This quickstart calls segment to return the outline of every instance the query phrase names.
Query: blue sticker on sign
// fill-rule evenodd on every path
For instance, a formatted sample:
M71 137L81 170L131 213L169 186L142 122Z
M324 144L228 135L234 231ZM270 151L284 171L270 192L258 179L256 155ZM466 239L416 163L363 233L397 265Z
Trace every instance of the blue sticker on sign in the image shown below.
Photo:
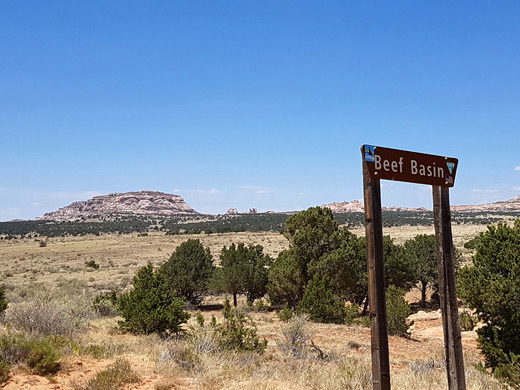
M365 161L368 162L374 162L375 160L375 147L370 145L365 145Z
M453 175L454 166L455 168L455 163L451 162L447 162L446 164L451 175L452 173Z

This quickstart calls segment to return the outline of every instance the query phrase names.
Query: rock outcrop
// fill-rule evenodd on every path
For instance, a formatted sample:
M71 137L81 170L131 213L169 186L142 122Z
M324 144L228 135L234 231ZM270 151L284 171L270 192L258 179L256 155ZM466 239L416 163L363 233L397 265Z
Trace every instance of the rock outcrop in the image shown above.
M363 203L357 200L354 200L350 202L335 202L328 204L321 205L320 207L326 207L331 209L333 213L337 213L360 212L364 212L364 207Z
M476 213L481 212L487 213L488 212L513 212L520 211L520 195L508 200L476 205L451 205L451 211ZM364 212L364 207L363 203L357 200L354 200L350 202L335 202L328 204L321 205L321 207L328 207L335 213ZM382 207L383 212L384 211L421 212L430 211L432 210L423 207L417 208L412 208L393 206L391 207Z
M504 211L502 212L515 211L520 211L520 195L505 201L499 201L491 203L476 205L467 205L451 206L451 211L468 212L497 212Z
M40 219L46 220L69 221L115 215L136 216L162 216L185 215L199 214L187 204L181 196L155 191L140 191L138 192L114 193L100 196L96 196L88 200L75 202L56 211L44 214Z

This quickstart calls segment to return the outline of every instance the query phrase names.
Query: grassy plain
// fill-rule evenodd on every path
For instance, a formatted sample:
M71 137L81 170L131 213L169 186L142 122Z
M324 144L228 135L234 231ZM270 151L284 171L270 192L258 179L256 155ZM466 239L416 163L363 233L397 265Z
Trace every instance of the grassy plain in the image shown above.
M62 370L54 377L40 377L27 373L23 367L15 368L5 389L63 389L78 389L118 358L125 358L140 378L138 382L126 384L126 389L242 389L246 390L269 389L371 389L370 376L370 333L368 328L359 325L307 324L306 330L316 345L329 356L325 359L318 359L314 349L308 346L303 354L295 356L281 346L285 341L281 330L284 325L274 312L250 312L257 324L259 335L268 339L268 347L264 355L228 353L201 353L188 365L179 358L187 340L162 340L155 336L137 336L121 333L117 327L117 318L90 318L85 332L75 336L85 352L72 352L62 359ZM147 237L136 234L57 238L47 240L47 246L41 247L35 239L0 240L0 283L6 289L8 300L14 306L37 288L59 291L63 296L90 299L99 292L116 288L120 291L131 287L131 281L138 268L150 262L157 266L163 263L180 243L190 238L199 238L217 259L222 246L233 243L260 244L269 255L276 256L278 252L288 247L286 239L280 233L239 233L166 236L158 233L150 233ZM440 312L418 312L413 315L412 339L390 337L391 370L393 389L447 389L445 370L442 361L442 332ZM480 361L475 332L463 332L467 372L468 389L502 389L489 375L479 372L472 366ZM384 232L400 243L419 234L433 234L433 227L388 227ZM487 228L483 225L453 225L454 244L460 248L468 240ZM222 302L222 297L208 297L203 314L207 321L213 315L220 319L221 313L215 305ZM93 261L100 266L97 270L86 265L86 261ZM354 233L364 235L364 228L355 228ZM193 315L189 325L196 326ZM0 326L0 333L8 331Z

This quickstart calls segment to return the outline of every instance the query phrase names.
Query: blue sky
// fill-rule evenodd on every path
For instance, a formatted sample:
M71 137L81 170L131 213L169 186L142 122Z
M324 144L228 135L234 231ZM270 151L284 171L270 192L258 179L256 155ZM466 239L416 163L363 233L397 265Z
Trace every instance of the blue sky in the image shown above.
M520 194L520 4L516 1L410 1L388 2L320 1L5 1L0 6L0 220L32 218L92 195L148 189L180 194L199 212L222 213L229 208L285 211L327 203L362 198L361 155L358 148L364 143L460 158L457 179L451 194L452 204L469 204L508 199ZM382 196L384 205L432 207L430 187L385 181Z

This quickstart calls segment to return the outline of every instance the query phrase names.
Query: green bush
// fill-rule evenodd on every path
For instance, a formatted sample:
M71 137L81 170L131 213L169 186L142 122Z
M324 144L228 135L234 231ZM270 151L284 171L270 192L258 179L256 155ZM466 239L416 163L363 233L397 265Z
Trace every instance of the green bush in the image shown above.
M409 328L410 326L407 322L407 318L411 312L410 305L405 300L404 298L406 291L399 289L392 285L387 288L386 294L387 312L388 328L388 332L390 335L394 335L402 337L410 337Z
M41 375L53 374L59 370L59 354L56 349L48 339L35 337L29 338L22 335L6 335L0 336L0 361L10 364L17 364L24 363L35 373Z
M306 288L305 293L298 307L298 312L309 314L310 320L314 322L334 323L341 324L345 322L346 312L345 303L335 291L333 284L328 276L322 276L316 275L308 284Z
M286 322L288 322L294 315L294 311L289 308L285 308L278 312L278 317L281 321Z
M359 305L355 304L350 304L352 305L347 305L345 308L345 323L347 324L351 324L355 322L359 317Z
M117 315L117 294L115 290L105 293L100 294L95 297L92 304L95 311L99 316L104 317L109 317Z
M119 322L119 326L123 329L135 333L149 334L155 332L159 333L172 332L178 333L181 329L181 324L186 322L190 317L189 313L184 310L185 304L183 300L175 295L169 286L164 275L160 272L155 272L151 263L139 270L133 281L134 288L131 292L121 295L117 302L119 311L124 320Z
M95 260L88 260L90 261L85 261L85 263L84 263L86 267L89 267L97 270L98 269L100 268L99 264L96 263Z
M58 361L59 357L58 353L54 347L47 341L41 339L32 341L30 345L30 351L27 357L26 362L29 367L34 372L39 375L46 375L56 373L59 369L59 365Z
M258 336L255 322L251 319L247 319L240 310L231 307L229 300L226 299L223 308L224 323L216 326L216 330L218 335L218 344L220 348L228 350L247 351L251 351L259 353L263 353L267 345L267 340L260 341Z
M458 282L459 295L468 307L476 312L483 326L477 330L479 346L485 358L485 364L487 368L491 368L496 376L503 379L516 388L520 387L520 363L518 359L520 355L520 317L519 313L520 301L520 220L515 220L513 227L501 222L496 226L489 226L487 231L480 234L475 243L476 252L473 258L473 265L459 269Z
M0 286L0 317L2 316L7 307L7 303L5 293L5 292Z
M9 378L10 366L11 365L4 361L0 361L0 384L7 382L7 381Z
M81 387L80 390L118 390L122 388L124 384L135 383L139 381L138 375L133 371L129 362L124 359L118 359L104 370L99 372L96 376L88 381L85 386Z
M475 325L473 317L470 313L464 312L463 311L460 315L460 322L461 330L464 331L471 331L473 330Z

